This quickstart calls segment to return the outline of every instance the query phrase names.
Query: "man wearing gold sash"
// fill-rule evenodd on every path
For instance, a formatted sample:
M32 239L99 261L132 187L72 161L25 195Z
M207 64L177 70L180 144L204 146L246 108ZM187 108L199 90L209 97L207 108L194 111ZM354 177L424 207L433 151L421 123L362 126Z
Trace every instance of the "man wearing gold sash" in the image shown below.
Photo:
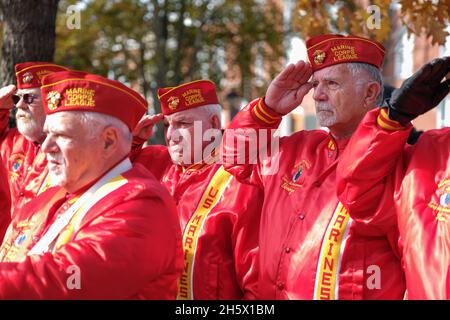
M0 98L0 149L1 159L7 169L12 202L12 210L20 207L32 199L46 188L47 175L48 171L46 167L47 162L41 146L45 138L43 128L45 116L41 94L39 89L44 76L54 72L69 70L67 68L47 62L24 62L15 65L17 85L17 91L14 85L7 86L1 89ZM16 118L17 128L8 129L10 110L14 105L17 109Z
M166 168L162 176L162 184L167 187L177 203L180 223L183 231L184 269L179 284L178 299L252 299L256 298L257 264L257 248L262 192L251 186L241 184L223 169L214 150L221 141L221 107L218 103L214 82L206 80L200 80L173 87L158 89L158 95L161 103L165 126L165 135L171 160L166 161ZM144 163L147 167L158 166L167 150L159 146L151 146L143 149L134 161ZM163 117L156 115L153 120L157 120Z
M146 168L138 164L132 165L128 157L131 147L131 132L147 109L147 103L139 94L118 82L82 72L64 71L45 76L41 89L46 117L44 129L46 137L41 147L46 154L50 175L59 186L49 188L18 211L11 224L0 251L0 299L175 299L177 292L177 283L182 267L181 235L174 203L169 194Z
M402 299L405 286L398 250L396 245L397 231L389 222L395 223L395 216L386 216L386 224L373 226L353 221L337 197L335 184L337 164L348 141L366 112L376 107L381 101L382 82L380 72L385 50L381 44L361 37L336 35L321 35L309 39L306 43L309 62L300 61L289 65L272 81L264 97L250 102L233 120L224 135L224 166L241 181L255 185L264 190L264 205L261 218L258 299ZM238 148L236 142L258 145L258 151L267 148L265 144L248 135L240 134L238 130L256 131L277 129L283 116L300 105L304 97L313 87L318 123L329 130L299 131L290 136L279 139L279 151L269 157L263 158L241 153L246 148ZM243 162L236 161L241 157L245 158Z

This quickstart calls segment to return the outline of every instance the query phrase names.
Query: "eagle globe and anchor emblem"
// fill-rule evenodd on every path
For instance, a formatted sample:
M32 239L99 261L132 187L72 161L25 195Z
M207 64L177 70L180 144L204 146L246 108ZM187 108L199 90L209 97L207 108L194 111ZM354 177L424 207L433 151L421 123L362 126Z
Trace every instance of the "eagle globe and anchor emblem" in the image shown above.
M440 182L437 186L436 197L434 201L433 200L428 203L428 206L436 212L436 220L441 221L447 221L449 217L450 209L450 179L446 178Z

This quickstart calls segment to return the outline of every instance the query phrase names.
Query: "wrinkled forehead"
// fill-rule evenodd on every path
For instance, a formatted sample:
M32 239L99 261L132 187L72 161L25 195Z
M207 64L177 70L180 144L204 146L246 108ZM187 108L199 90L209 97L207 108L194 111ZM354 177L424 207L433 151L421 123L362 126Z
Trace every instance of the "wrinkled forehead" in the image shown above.
M348 68L347 64L343 63L340 64L332 65L314 72L312 76L312 80L314 81L318 81L326 79L338 79L347 77L352 74Z
M82 131L84 128L84 124L79 117L80 116L76 113L68 111L63 111L61 112L57 112L46 116L46 118L44 126L44 130L48 132L71 132Z
M170 123L169 124L173 122L186 121L192 122L195 121L204 121L205 119L205 114L206 113L202 112L201 108L196 108L189 110L185 110L168 115L165 115L163 119Z

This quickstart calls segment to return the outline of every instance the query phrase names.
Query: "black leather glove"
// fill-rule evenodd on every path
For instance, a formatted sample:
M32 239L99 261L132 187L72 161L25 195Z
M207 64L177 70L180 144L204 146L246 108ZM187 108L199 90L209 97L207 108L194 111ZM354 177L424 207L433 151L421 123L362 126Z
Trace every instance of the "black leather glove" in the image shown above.
M450 72L450 57L441 58L435 59L423 66L409 78L405 80L399 89L394 90L390 99L386 99L383 106L388 107L389 118L399 122L403 125L407 124L418 116L425 113L439 104L450 91L450 79L441 82L444 77Z

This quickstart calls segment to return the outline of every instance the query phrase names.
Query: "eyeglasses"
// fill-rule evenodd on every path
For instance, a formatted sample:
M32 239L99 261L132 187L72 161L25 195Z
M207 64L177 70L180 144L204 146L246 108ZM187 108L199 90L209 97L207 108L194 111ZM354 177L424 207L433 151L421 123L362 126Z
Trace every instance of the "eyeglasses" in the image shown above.
M29 105L33 103L34 99L38 98L38 96L31 94L27 93L23 95L12 94L12 98L14 105L17 105L23 97L23 101L27 104Z

